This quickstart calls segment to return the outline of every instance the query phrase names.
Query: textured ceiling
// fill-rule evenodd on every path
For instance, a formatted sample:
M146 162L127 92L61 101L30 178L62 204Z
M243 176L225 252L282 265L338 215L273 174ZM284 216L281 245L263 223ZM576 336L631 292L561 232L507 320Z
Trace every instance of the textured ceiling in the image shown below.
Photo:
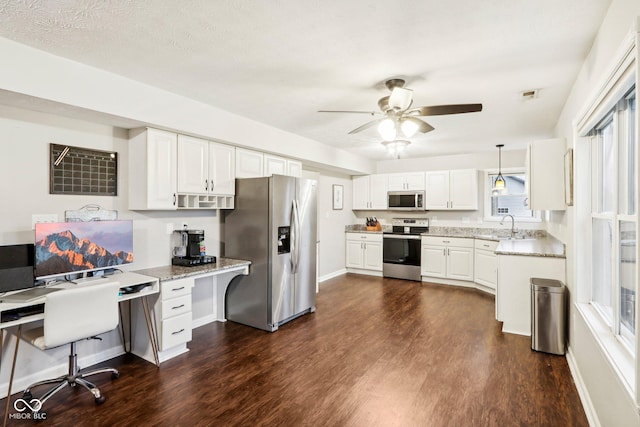
M156 86L327 144L349 149L378 160L386 157L374 128L350 136L346 133L371 119L369 115L320 113L316 110L376 110L378 98L389 94L382 82L391 77L403 77L414 92L414 106L459 103L484 103L483 112L426 118L437 130L413 139L406 156L415 157L494 150L497 143L505 144L505 150L523 148L527 141L551 136L559 114L611 0L401 0L391 1L365 0L215 0L55 0L0 1L0 35L26 45ZM540 89L539 97L522 102L519 93L528 89Z

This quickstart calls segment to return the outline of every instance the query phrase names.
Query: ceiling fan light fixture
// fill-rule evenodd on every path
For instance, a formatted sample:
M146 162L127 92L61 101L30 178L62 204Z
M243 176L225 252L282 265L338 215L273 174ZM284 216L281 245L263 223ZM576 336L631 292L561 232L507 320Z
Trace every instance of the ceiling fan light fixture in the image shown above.
M380 135L384 141L392 141L396 138L397 132L396 128L396 124L394 120L390 118L384 118L379 124L377 129Z
M419 124L415 121L409 118L406 118L401 121L400 127L403 135L408 138L412 137L419 129Z
M383 146L386 148L389 155L397 159L404 151L409 144L410 146L410 141L406 140L395 140L391 141L386 141L382 142Z
M407 109L411 105L412 101L412 90L400 87L394 87L388 101L390 107L396 110L403 111Z

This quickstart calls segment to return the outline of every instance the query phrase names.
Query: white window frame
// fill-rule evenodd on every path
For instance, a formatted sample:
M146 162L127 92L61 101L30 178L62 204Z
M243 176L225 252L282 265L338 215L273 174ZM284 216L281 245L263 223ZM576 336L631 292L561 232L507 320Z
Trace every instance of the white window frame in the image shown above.
M574 230L575 259L582 261L574 264L574 273L577 295L574 305L577 312L584 320L589 330L603 352L612 369L616 374L638 407L640 407L640 357L634 357L628 346L619 334L608 324L590 301L592 293L592 271L589 265L592 255L592 227L591 223L593 216L590 189L577 188L576 211ZM573 153L582 153L575 157L577 167L575 183L589 181L593 154L590 147L586 149L591 139L588 133L593 129L610 113L616 104L635 84L637 101L638 88L636 84L638 76L638 42L640 33L636 30L630 32L617 54L612 68L610 72L589 98L590 102L574 122L574 139L576 146ZM624 220L625 215L619 215L617 211L611 213L615 239L613 245L615 259L619 250L617 242L619 238L619 220ZM640 327L639 305L636 299L636 341L634 353L640 356ZM638 296L638 269L640 263L636 263L636 293ZM616 258L613 273L617 283L618 263ZM614 310L618 311L617 293L613 297ZM638 172L636 167L636 200L638 200ZM636 246L636 259L640 260L640 245ZM636 233L640 232L637 222L637 213L632 216L636 222ZM617 183L616 181L615 206L617 210ZM638 110L636 101L636 124L638 121ZM640 159L636 152L636 166ZM616 164L619 169L618 159L616 152Z
M497 174L501 171L497 169L485 169L482 174L483 178L483 189L484 211L484 221L493 222L500 222L505 215L493 216L491 214L491 206L492 188L488 185L489 179L489 175ZM532 217L530 218L519 217L515 218L515 222L526 223L538 223L542 222L541 211L534 211ZM501 172L504 174L522 174L526 176L526 168L524 167L519 168L515 167L509 168L502 168Z

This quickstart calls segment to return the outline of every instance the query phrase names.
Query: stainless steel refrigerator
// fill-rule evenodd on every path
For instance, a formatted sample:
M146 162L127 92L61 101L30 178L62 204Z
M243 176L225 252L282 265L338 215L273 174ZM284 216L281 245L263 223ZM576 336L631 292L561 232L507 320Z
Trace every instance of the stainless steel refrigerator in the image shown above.
M271 177L236 179L235 208L226 213L224 221L224 257L251 260L249 276L236 276L229 285L226 296L226 318L232 321L268 331L274 331L284 323L306 313L315 311L316 265L317 181L313 180L277 175Z

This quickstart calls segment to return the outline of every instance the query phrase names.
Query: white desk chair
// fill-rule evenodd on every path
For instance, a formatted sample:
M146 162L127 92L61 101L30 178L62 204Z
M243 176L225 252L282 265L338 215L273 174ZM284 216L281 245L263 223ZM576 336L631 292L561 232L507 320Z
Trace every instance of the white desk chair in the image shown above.
M80 371L77 365L76 342L108 332L116 328L119 322L118 295L120 284L115 282L104 284L85 285L48 294L45 299L44 318L43 326L22 333L24 339L40 349L44 350L70 343L69 368L68 373L59 377L35 383L25 389L23 397L29 402L33 397L30 389L45 384L58 384L49 390L39 399L42 404L59 391L68 385L74 386L79 385L83 386L93 394L96 404L100 404L105 401L105 397L95 385L85 379L89 376L101 373L111 373L113 379L118 378L119 374L117 370L112 368L104 368L87 371Z

